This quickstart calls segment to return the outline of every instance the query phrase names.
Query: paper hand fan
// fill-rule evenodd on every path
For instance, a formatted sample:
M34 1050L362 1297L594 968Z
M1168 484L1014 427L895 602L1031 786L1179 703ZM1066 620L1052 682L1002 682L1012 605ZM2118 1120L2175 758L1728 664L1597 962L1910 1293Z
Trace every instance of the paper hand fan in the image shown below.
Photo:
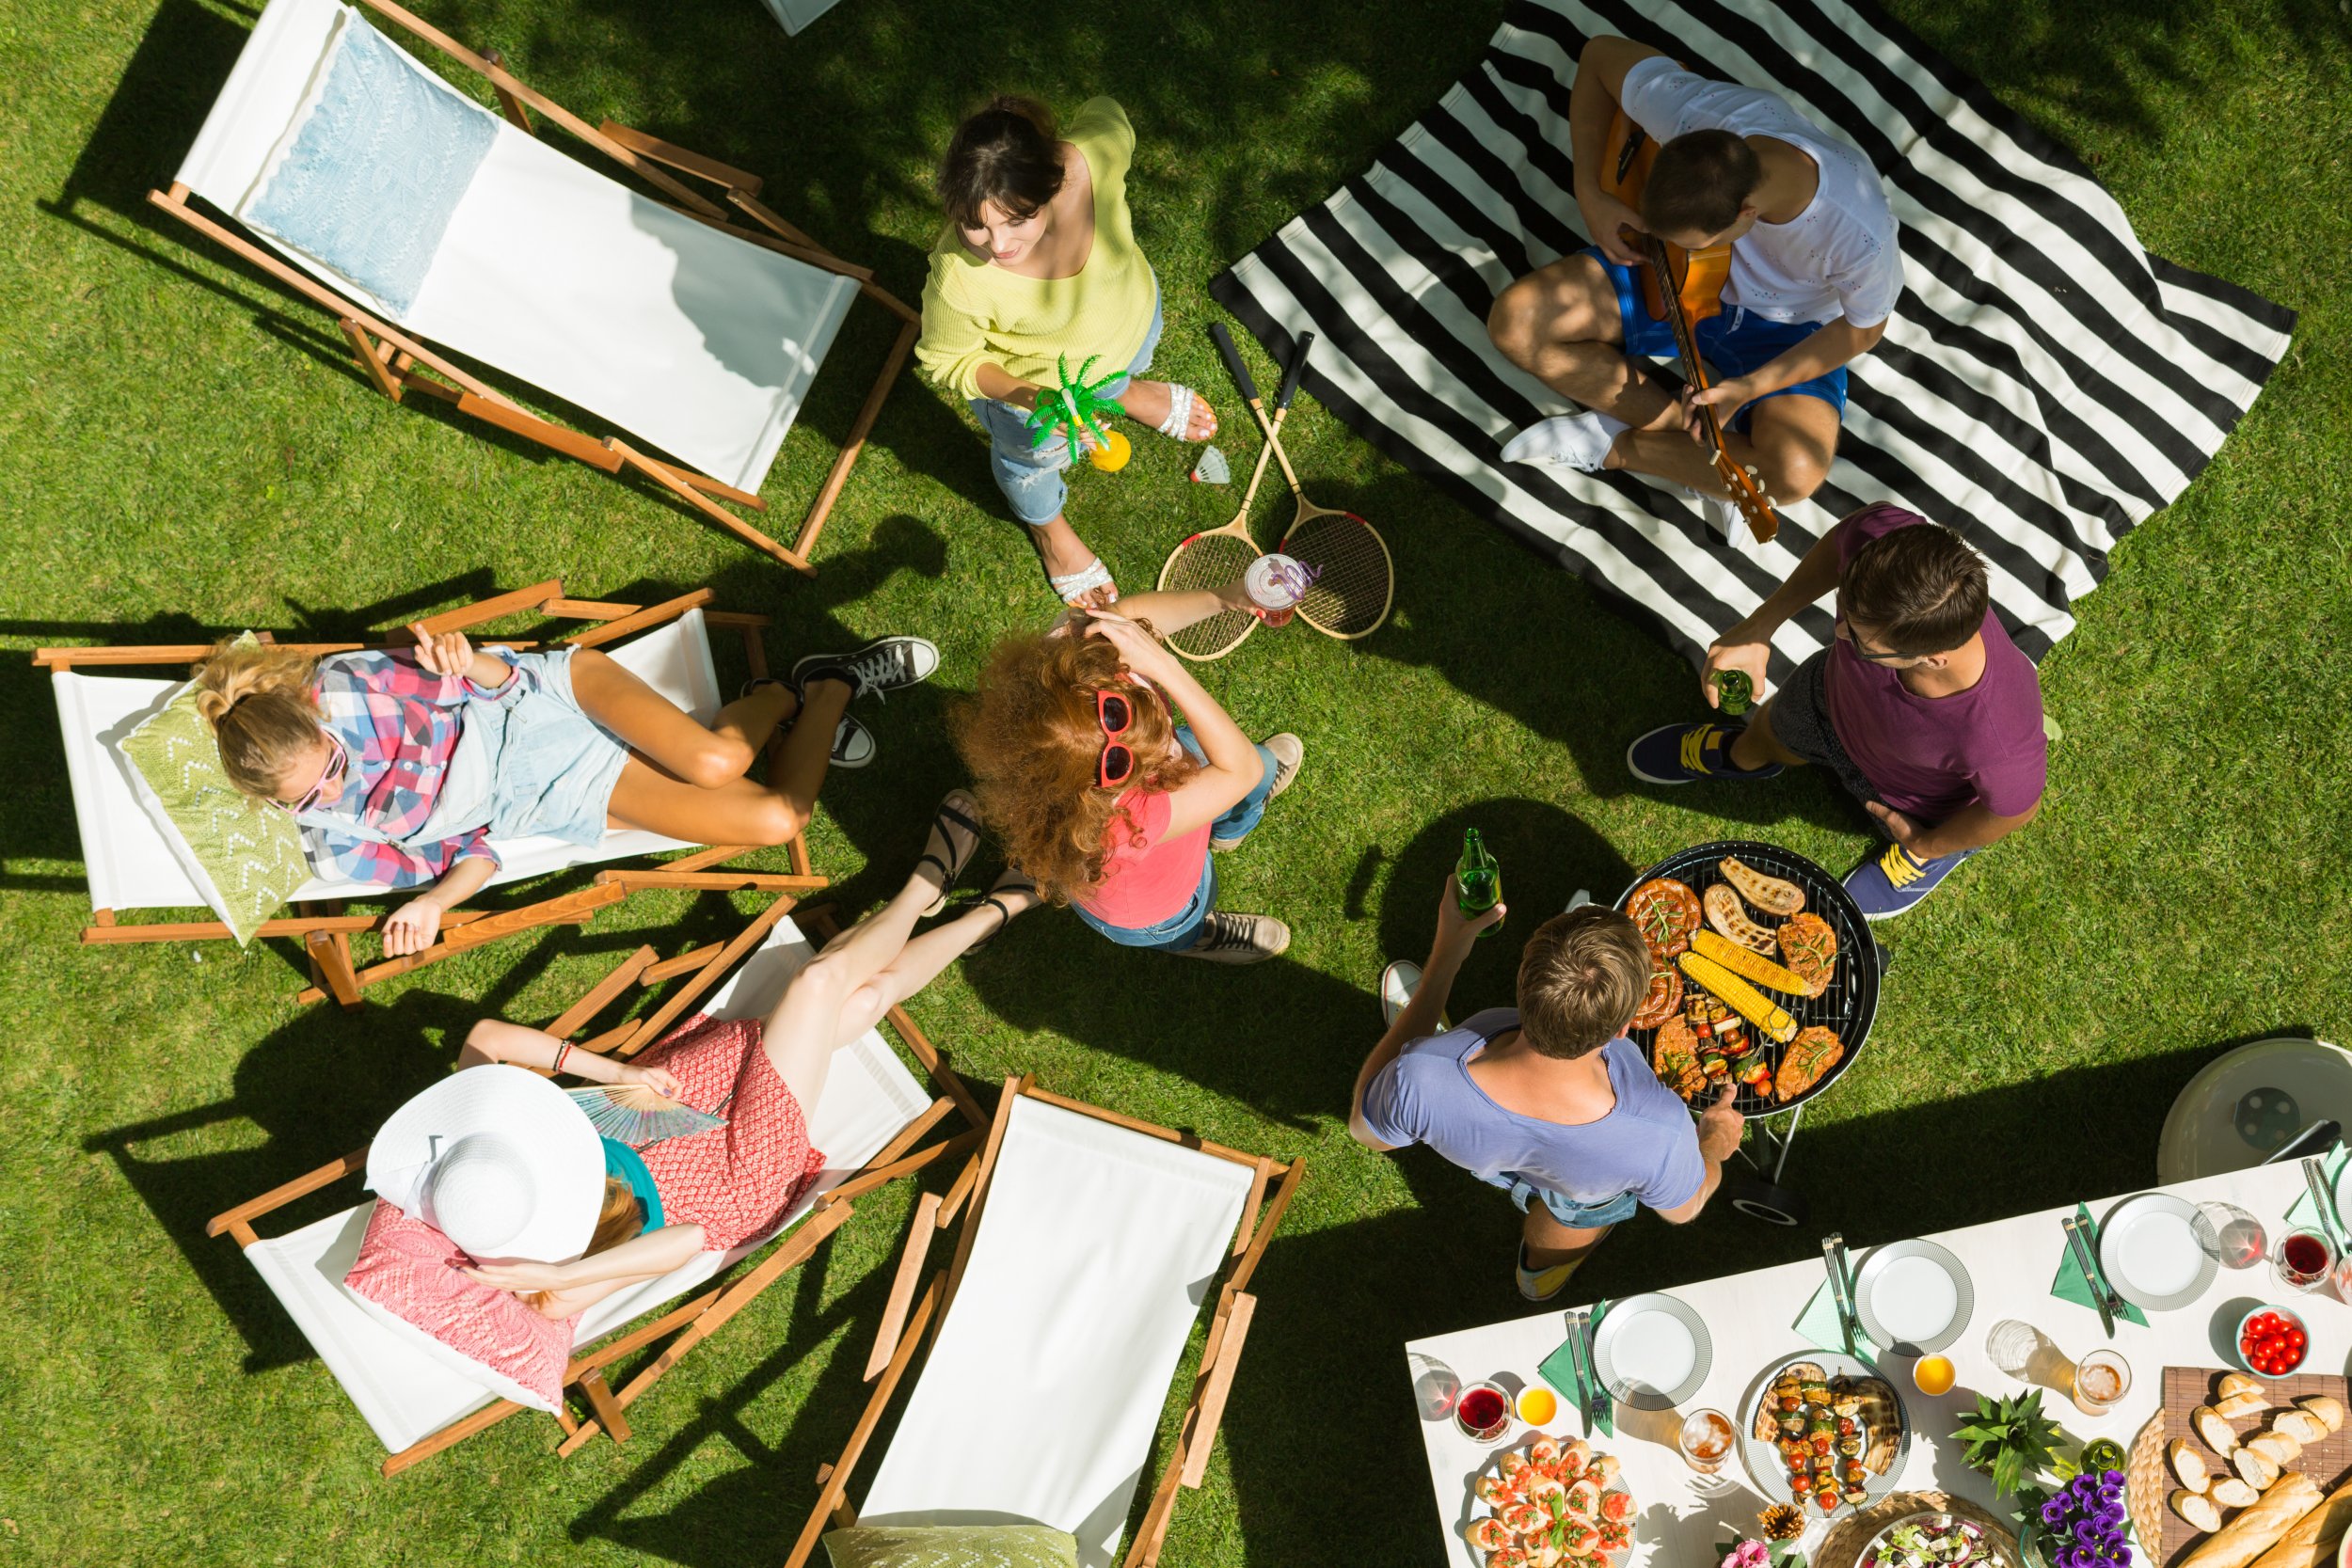
M726 1124L724 1117L700 1111L641 1085L590 1085L566 1091L602 1136L633 1148L641 1148L670 1138L693 1134Z

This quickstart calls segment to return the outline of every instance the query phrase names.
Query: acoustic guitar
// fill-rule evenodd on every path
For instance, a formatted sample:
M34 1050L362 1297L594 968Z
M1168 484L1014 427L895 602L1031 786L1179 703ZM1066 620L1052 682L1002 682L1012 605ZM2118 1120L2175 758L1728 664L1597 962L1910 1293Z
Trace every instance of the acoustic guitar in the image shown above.
M1645 265L1637 271L1642 304L1649 318L1668 325L1693 391L1710 385L1693 339L1697 322L1720 313L1730 270L1731 248L1727 244L1693 252L1625 227L1620 236L1645 255ZM1637 210L1659 146L1620 108L1615 112L1604 144L1600 172L1603 190ZM1701 405L1699 411L1718 475L1759 543L1774 539L1779 522L1768 496L1754 473L1727 452L1722 423L1713 405Z

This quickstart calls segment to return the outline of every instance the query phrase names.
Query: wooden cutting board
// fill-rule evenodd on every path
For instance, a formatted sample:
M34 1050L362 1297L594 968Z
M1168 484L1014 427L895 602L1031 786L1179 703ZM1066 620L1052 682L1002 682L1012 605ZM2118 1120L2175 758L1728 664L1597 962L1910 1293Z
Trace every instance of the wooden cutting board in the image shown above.
M2230 1474L2226 1461L2202 1441L2191 1428L2190 1413L2199 1406L2216 1402L2220 1369L2167 1367L2163 1372L2162 1429L2167 1448L2172 1439L2184 1439L2216 1474ZM2346 1377L2341 1375L2307 1373L2262 1381L2272 1407L2229 1421L2242 1440L2265 1427L2276 1409L2304 1396L2326 1395L2352 1408ZM2319 1444L2305 1448L2295 1467L2318 1484L2325 1495L2352 1479L2352 1419L2347 1422ZM2163 1522L2160 1548L2153 1556L2160 1568L2172 1568L2204 1536L2158 1498ZM2164 1497L2177 1484L2165 1465ZM2225 1524L2237 1511L2227 1511Z

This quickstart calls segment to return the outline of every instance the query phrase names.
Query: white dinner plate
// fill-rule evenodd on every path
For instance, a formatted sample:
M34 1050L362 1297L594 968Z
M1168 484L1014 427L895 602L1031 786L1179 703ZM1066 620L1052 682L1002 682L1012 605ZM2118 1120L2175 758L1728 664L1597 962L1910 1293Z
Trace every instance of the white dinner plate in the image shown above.
M1963 1264L1947 1249L1931 1242L1912 1240L1879 1247L1865 1259L1854 1278L1855 1304L1864 1330L1876 1343L1905 1354L1937 1352L1959 1340L1973 1315L1973 1286Z
M2097 1254L2100 1270L2113 1289L2127 1301L2147 1310L2169 1310L2189 1305L2201 1296L2217 1273L2217 1261L2198 1237L2199 1215L2195 1206L2169 1193L2144 1193L2126 1198L2110 1211L2099 1229Z
M1697 1313L1678 1299L1661 1292L1627 1297L1609 1307L1595 1334L1594 1359L1602 1383L1615 1399L1642 1410L1673 1409L1698 1390L1711 1367L1711 1338Z

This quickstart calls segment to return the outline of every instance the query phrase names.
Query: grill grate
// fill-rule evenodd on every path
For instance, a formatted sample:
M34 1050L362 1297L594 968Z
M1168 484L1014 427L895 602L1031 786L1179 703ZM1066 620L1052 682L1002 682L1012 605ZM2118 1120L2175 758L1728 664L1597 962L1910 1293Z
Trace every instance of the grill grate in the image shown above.
M1654 878L1670 878L1684 883L1703 898L1708 887L1725 881L1716 867L1722 859L1736 858L1762 872L1794 882L1805 892L1807 911L1822 915L1834 929L1840 948L1835 978L1820 996L1807 999L1767 991L1803 1028L1819 1025L1833 1029L1846 1047L1838 1062L1813 1086L1785 1103L1741 1085L1734 1105L1745 1117L1775 1116L1794 1110L1829 1089L1858 1059L1875 1016L1881 979L1878 948L1860 911L1840 882L1817 863L1791 850L1756 841L1719 841L1681 850L1640 874L1616 902L1621 910L1634 889ZM1786 1050L1751 1028L1749 1032L1776 1072ZM1654 1044L1656 1029L1630 1030L1629 1035L1647 1053Z

